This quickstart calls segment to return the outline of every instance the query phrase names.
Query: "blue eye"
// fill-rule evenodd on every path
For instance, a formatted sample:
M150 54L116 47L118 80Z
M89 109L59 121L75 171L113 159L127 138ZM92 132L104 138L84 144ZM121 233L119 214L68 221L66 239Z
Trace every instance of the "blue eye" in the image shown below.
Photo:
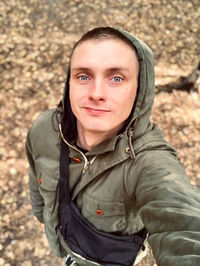
M119 82L123 79L120 77L114 77L113 80L115 82Z
M84 75L82 75L78 78L83 81L88 80L88 77Z

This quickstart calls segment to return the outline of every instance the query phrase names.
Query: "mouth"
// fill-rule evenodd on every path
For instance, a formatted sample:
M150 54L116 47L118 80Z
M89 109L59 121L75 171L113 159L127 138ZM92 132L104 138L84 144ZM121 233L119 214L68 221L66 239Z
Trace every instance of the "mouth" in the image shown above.
M109 110L96 108L86 107L83 108L90 114L97 115L101 115L111 112Z

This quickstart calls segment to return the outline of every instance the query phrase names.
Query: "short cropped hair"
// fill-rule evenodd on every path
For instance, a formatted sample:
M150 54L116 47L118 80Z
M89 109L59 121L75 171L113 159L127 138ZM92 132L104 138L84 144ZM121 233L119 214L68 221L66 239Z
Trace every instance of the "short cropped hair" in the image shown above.
M95 28L90 31L89 31L82 36L80 40L76 43L72 51L72 55L77 46L78 46L85 41L90 40L96 40L113 39L117 39L123 41L128 45L134 50L136 50L135 49L131 41L127 38L119 31L116 29L109 27L97 27L99 28Z

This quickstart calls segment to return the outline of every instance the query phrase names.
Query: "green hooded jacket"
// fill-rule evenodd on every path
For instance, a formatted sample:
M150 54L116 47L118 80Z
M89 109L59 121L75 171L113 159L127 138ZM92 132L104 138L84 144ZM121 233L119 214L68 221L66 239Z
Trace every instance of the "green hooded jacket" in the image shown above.
M29 170L30 182L30 196L34 215L44 224L47 237L52 250L58 257L63 257L68 254L80 265L100 265L91 262L74 253L64 241L60 233L56 228L58 221L58 207L59 191L58 187L59 173L60 140L62 136L70 149L70 162L69 166L70 174L69 184L72 198L76 203L82 215L99 230L124 235L136 233L144 226L148 229L148 241L153 251L154 256L158 265L167 266L200 265L200 194L196 187L191 185L173 147L169 145L156 125L150 122L150 117L154 96L154 65L151 51L143 42L126 32L121 31L132 43L138 54L140 68L139 87L137 98L132 115L126 128L123 132L112 139L106 140L93 148L85 154L75 146L73 141L69 141L60 133L54 130L54 126L59 129L58 120L54 118L55 109L51 109L44 112L39 116L28 133L26 145L28 158L30 166ZM68 93L68 83L67 85L63 102L65 105L65 98ZM100 209L102 215L97 214ZM66 105L63 112L67 111Z

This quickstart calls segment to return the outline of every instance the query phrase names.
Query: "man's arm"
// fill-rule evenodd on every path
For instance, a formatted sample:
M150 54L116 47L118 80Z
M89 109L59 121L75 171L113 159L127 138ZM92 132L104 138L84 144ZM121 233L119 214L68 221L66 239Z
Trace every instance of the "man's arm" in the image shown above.
M149 156L147 153L144 159L144 168L139 179L136 193L138 209L144 224L149 232L148 240L151 246L158 265L177 266L188 265L200 265L200 193L197 188L191 185L182 167L175 156L166 151L155 151Z
M32 152L30 138L29 133L28 133L26 141L26 152L29 163L29 181L30 197L32 208L34 214L41 223L43 223L43 211L44 201L39 191L39 185L35 171L34 162L33 158L32 157Z

